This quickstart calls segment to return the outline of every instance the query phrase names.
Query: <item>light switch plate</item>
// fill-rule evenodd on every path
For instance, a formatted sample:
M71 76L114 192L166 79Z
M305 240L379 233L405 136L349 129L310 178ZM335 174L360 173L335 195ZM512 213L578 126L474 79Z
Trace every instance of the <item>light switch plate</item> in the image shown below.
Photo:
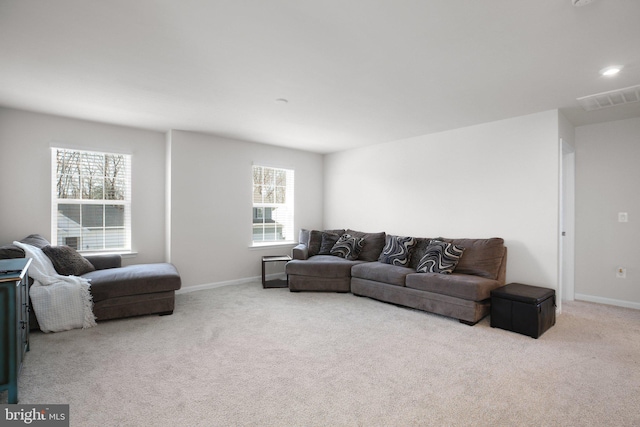
M626 212L619 212L618 215L618 222L628 222L628 213Z

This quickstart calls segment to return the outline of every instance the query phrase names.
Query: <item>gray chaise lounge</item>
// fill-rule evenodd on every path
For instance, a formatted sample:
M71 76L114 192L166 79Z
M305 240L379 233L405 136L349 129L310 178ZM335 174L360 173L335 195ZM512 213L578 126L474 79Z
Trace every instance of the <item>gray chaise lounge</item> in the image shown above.
M181 279L176 267L168 263L159 263L132 265L122 267L120 255L96 255L83 257L93 265L95 270L79 275L91 280L91 292L94 304L93 311L97 321L151 314L167 315L173 313L175 302L175 291L181 288ZM0 248L0 258L20 258L25 256L23 250L14 245L7 245ZM20 241L41 249L50 244L45 238L39 235L31 235ZM38 329L37 319L31 311L30 322L31 329Z

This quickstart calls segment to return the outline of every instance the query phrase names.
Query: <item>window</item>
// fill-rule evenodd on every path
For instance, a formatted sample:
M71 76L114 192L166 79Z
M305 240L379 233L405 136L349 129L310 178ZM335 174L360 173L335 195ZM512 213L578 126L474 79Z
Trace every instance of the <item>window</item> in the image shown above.
M59 245L68 245L80 251L129 251L131 247L130 209L131 205L130 155L52 148L52 240Z
M256 243L293 241L294 206L293 202L294 186L294 170L274 168L253 165L253 242Z

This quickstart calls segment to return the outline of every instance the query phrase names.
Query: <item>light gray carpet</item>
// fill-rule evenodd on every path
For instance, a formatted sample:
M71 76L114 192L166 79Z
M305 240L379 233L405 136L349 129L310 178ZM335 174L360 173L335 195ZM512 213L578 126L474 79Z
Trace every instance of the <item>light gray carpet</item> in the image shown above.
M264 289L256 282L177 295L175 315L140 317L99 323L97 328L50 334L34 333L19 385L21 403L69 403L71 426L413 426L640 426L640 311L581 302L565 303L556 325L537 340L489 326L488 317L472 328L446 318L346 294L324 293L291 293L286 289Z

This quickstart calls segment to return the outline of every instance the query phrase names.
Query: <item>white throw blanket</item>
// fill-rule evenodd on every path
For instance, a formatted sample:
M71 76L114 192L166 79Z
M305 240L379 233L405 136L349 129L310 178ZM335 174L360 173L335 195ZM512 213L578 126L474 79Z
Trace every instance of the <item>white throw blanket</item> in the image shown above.
M51 261L42 250L34 246L15 241L14 244L24 250L26 258L33 258L28 273L35 280L29 291L33 308L42 332L55 332L68 330L76 328L88 328L96 325L95 318L93 314L93 304L89 280L76 276L64 276L57 273Z

